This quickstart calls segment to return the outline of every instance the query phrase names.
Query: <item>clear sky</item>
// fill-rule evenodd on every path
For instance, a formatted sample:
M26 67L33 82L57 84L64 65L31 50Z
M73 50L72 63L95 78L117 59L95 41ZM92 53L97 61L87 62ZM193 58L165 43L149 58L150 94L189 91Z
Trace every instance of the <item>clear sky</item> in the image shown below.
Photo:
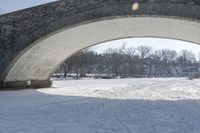
M50 2L56 1L58 0L0 0L0 9L1 13L7 13L12 12L18 10L24 9L30 7L39 5Z
M99 52L103 52L105 50L109 48L113 48L122 47L124 43L126 47L126 48L131 47L136 47L140 45L145 45L150 46L156 49L171 49L176 51L179 52L184 49L190 50L197 55L200 53L200 46L196 44L183 41L177 40L168 39L154 38L130 38L128 39L124 39L108 42L97 45L93 47L94 50Z
M200 51L200 46L198 46L198 45L186 42L174 40L165 39L141 38L131 38L133 39L128 39L109 42L108 43L104 43L95 47L95 51L96 50L101 52L110 47L114 48L119 47L120 47L125 43L126 43L126 47L136 47L139 45L148 45L153 47L157 49L169 48L170 49L176 50L177 52L183 49L187 49L191 50L197 55ZM3 13L13 12L14 11L19 10L30 7L39 5L50 2L56 1L58 0L0 0L0 11Z

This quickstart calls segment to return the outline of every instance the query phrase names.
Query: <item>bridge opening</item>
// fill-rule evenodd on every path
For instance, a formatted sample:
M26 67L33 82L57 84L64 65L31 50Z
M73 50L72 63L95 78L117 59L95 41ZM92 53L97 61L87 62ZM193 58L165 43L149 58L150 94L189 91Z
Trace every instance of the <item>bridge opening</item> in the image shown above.
M26 131L33 132L44 132L66 131L74 133L85 132L113 132L117 133L132 132L194 132L199 132L200 115L199 111L200 107L200 88L199 71L199 60L198 55L190 50L193 44L189 43L183 50L184 42L191 42L200 45L200 0L154 0L59 0L59 1L27 9L12 13L6 14L0 16L0 88L44 88L35 90L6 91L1 93L0 112L1 115L0 126L1 131L20 132ZM154 37L155 42L159 42L159 38L167 38L161 44L168 47L171 43L164 44L170 39L181 40L178 51L174 50L175 44L169 48L158 48L149 44ZM97 46L86 50L82 49L104 42L106 42L116 40L113 45L120 44L120 47L113 47L108 50ZM129 41L119 40L124 38L129 39L147 39L146 43L133 43L135 46L128 46ZM0 11L2 5L20 5L21 0L17 3L7 0L1 0ZM51 78L52 74L54 80L64 79L64 81L55 81L53 85L57 88L51 88ZM69 80L65 81L65 79L85 79L85 77L97 80ZM57 74L53 74L61 64ZM41 0L44 2L53 0ZM77 55L74 54L81 50Z
M56 70L64 61L70 57L79 50L94 45L105 42L127 38L127 39L134 38L162 38L180 40L193 43L200 44L199 39L200 32L199 28L200 26L198 22L189 20L184 20L176 18L171 18L148 16L139 16L135 17L128 16L124 17L119 17L100 19L74 25L71 27L65 27L45 36L40 36L42 37L31 44L23 50L17 54L13 60L8 64L1 77L0 87L2 86L7 88L18 87L38 88L43 87L48 87L52 85L50 79ZM129 76L129 70L133 76L134 75L144 76L148 75L149 77L154 76L153 73L154 66L147 66L140 68L141 65L137 66L137 67L139 72L135 72L137 69L131 70L126 69L126 72L119 72L118 68L113 69L112 72L107 72L117 77L121 75L123 77ZM151 67L150 71L147 75L146 68ZM83 76L86 74L83 73L79 76ZM150 45L146 43L140 45ZM163 74L157 74L158 76ZM119 64L120 68L122 66ZM93 52L90 53L93 55ZM127 65L127 67L131 67Z
M142 38L129 38L106 42L93 46L83 49L74 54L69 58L61 64L52 76L51 80L66 80L89 79L110 79L133 78L180 78L187 77L188 79L199 78L200 74L200 46L196 44L184 41L176 40L172 39L156 38L140 37Z

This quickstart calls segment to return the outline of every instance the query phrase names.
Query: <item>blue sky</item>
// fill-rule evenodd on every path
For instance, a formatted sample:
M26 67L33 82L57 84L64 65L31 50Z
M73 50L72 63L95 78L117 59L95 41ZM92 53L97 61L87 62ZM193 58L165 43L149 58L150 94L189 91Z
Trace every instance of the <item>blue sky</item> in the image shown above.
M148 45L153 47L157 49L161 49L166 48L173 49L177 51L184 49L192 50L196 55L200 52L200 46L186 42L174 40L162 39L143 38L137 38L133 39L128 39L116 41L112 42L104 43L95 47L95 49L99 51L103 51L108 48L111 47L113 48L120 47L125 43L126 43L126 47L136 47L139 45ZM1 13L7 13L26 8L39 5L46 3L52 2L58 0L0 0L0 9Z
M102 52L107 49L110 48L115 48L122 47L124 43L126 47L126 48L131 47L136 47L140 45L145 45L150 46L156 49L169 49L176 50L178 52L185 49L193 51L197 56L200 52L200 46L196 44L183 41L177 40L168 39L156 38L130 38L128 39L124 39L108 42L97 45L93 48L95 51Z
M19 10L30 7L39 5L50 2L57 1L55 0L0 0L0 8L2 13L7 13L12 12L18 10Z

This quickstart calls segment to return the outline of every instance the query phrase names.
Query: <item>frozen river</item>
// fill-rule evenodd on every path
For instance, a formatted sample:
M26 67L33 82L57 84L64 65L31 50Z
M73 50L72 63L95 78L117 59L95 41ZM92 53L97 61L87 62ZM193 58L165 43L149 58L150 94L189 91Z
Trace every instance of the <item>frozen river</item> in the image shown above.
M157 79L123 79L101 80L79 80L55 81L52 88L39 89L35 90L0 91L0 133L200 133L200 80L189 80L182 78L181 79L169 78Z

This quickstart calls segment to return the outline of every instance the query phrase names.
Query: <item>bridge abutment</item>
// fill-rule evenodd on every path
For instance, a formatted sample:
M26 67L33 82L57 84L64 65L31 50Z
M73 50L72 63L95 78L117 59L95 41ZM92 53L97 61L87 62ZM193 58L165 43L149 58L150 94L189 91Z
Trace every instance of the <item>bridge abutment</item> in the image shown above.
M0 81L0 89L17 89L32 88L47 88L52 86L52 81L50 80L32 80L30 81Z
M200 4L199 0L168 0L166 1L160 0L95 0L80 1L67 0L58 1L26 9L11 13L0 15L0 88L41 88L50 87L52 83L49 79L51 75L62 62L80 49L103 42L119 39L133 37L156 37L181 40L200 44ZM135 20L130 21L126 18L135 18Z

